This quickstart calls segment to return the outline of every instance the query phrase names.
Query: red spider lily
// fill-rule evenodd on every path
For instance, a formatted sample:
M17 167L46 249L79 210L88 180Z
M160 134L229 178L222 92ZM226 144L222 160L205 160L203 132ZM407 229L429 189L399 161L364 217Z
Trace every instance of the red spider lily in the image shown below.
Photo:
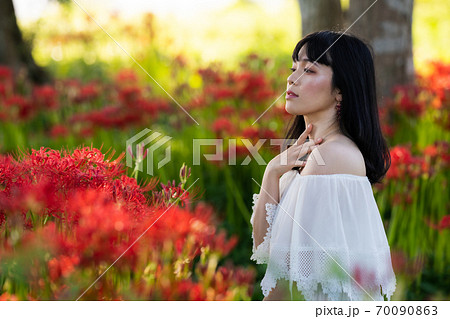
M450 151L449 153L450 147L450 143L447 141L443 140L439 140L434 142L433 146L435 146L437 150L437 153L436 158L438 158L442 161L444 168L448 168L448 167L450 163Z
M246 127L242 132L242 136L245 138L249 139L254 140L259 138L259 131L256 127L250 126L248 127Z
M182 280L172 289L163 288L163 300L232 300L236 298L229 288L231 284L239 285L243 284L248 285L253 285L253 280L249 280L247 277L254 278L254 272L245 270L239 267L234 269L230 266L224 267L220 267L218 271L211 276L207 275L208 270L207 265L203 266L199 265L196 271L201 276L207 276L208 283L207 285L194 282L190 279L186 279ZM250 295L252 292L253 288L249 287ZM227 273L225 278L222 273Z
M226 118L222 117L220 117L213 122L211 127L213 131L214 132L221 136L224 133L231 135L235 132L235 128L232 122Z
M51 280L54 281L58 280L61 276L66 277L70 275L75 269L75 268L79 263L79 258L76 256L69 257L64 255L57 258L52 258L48 263L49 275Z
M76 114L69 120L73 123L79 122L90 126L91 128L84 128L90 130L85 133L93 132L92 128L96 127L104 127L109 128L113 127L122 129L126 127L144 125L151 121L156 121L161 112L172 113L173 111L168 102L160 99L152 100L146 100L137 96L139 95L133 96L134 93L126 97L122 97L125 104L121 104L114 106L108 105L99 110L95 110L82 114Z
M356 265L352 271L352 276L355 280L358 283L363 287L368 287L372 286L375 281L375 275L372 271L367 271L363 268L358 265Z
M181 183L177 186L174 181L162 186L161 196L166 196L170 200L160 207L154 205L154 192L148 201L143 194L156 186L154 182L141 187L135 180L122 174L123 169L119 162L122 156L112 161L112 154L107 158L98 149L86 147L70 152L42 148L23 155L18 161L9 156L0 156L0 210L1 230L6 227L14 233L23 226L18 238L1 236L0 261L13 266L19 256L32 267L25 267L27 295L20 295L20 299L28 298L71 299L73 294L67 284L74 281L87 285L96 278L100 269L104 269L121 257L110 271L115 275L104 276L83 298L117 300L123 299L120 283L123 279L130 283L130 288L144 298L163 296L167 299L218 300L231 300L237 296L230 288L239 285L252 285L255 273L237 270L236 275L225 279L216 273L217 258L228 253L237 243L237 238L226 239L225 231L216 231L212 206L200 203L192 211L176 206L168 207L171 200L178 199L186 203L195 190L183 195L183 186L191 172L184 164L180 170ZM145 277L148 263L156 263L153 284L141 280L140 273ZM194 269L199 282L194 282L191 277L192 260L199 255L203 262ZM130 272L136 273L136 281L131 282L128 276ZM109 276L122 276L116 280L111 280ZM20 268L10 267L13 272ZM185 288L190 286L188 296ZM11 298L3 294L4 299ZM19 223L14 222L17 216Z
M379 112L379 117L383 134L384 135L389 137L393 137L396 131L396 127L393 125L388 124L389 122L389 118L393 108L395 108L393 100L389 98L386 98L386 102L385 100L383 107L378 108Z
M203 108L207 106L206 98L203 96L196 96L198 97L193 97L188 104L189 108L193 108L195 109L199 108Z
M0 98L5 98L7 94L7 89L5 85L1 83L0 84Z
M450 64L446 64L440 61L430 61L426 63L429 70L428 74L418 75L418 78L422 86L426 87L430 91L434 97L432 101L431 106L436 109L442 109L446 105L450 104Z
M426 221L429 227L441 231L450 228L450 215L446 215L442 217L438 224L436 224L434 223L429 220Z
M14 294L12 295L7 292L6 292L0 295L0 301L17 301L19 300Z
M398 273L404 273L406 266L407 262L407 258L404 252L399 250L393 250L395 249L391 250L391 256L392 266L395 272Z
M6 108L6 112L9 119L14 120L18 119L23 120L28 119L34 112L33 107L30 101L25 97L18 95L13 95L6 98L3 103Z
M421 115L425 109L426 105L424 101L419 96L424 89L420 87L415 85L397 85L392 90L395 95L395 104L397 109L409 115L417 117Z
M218 112L220 116L229 116L233 115L237 113L235 108L233 106L229 105L220 108Z
M160 192L156 192L155 195L156 203L158 203L158 206L164 204L170 204L178 200L180 201L182 207L185 207L186 203L188 205L189 193L182 188L182 183L175 187L175 180L172 180L172 185L170 181L165 185L161 183L162 190Z
M56 89L68 98L69 101L74 102L75 102L77 95L78 95L82 85L80 80L78 79L56 79L54 83Z
M226 239L226 235L225 231L221 230L218 234L215 234L215 236L214 240L210 244L211 249L219 251L224 255L228 255L233 248L237 245L238 241L238 240L237 236L233 236L229 239Z
M241 118L245 120L246 119L256 119L256 117L260 115L260 114L253 109L245 109L241 111L240 112L239 114Z
M253 73L249 71L246 71L239 73L230 72L223 77L219 75L211 69L202 69L198 71L202 75L205 84L204 93L205 97L209 97L215 100L221 100L234 98L245 99L252 102L261 102L274 96L274 91L270 88L269 83L264 74L260 73Z
M248 269L240 267L239 268L235 268L235 270L233 273L233 278L237 283L247 285L247 284L251 285L253 283L253 279L255 275L255 271L252 269Z
M115 128L124 128L134 124L142 124L144 118L137 112L129 112L124 108L120 106L106 106L99 110L95 110L88 113L82 114L78 114L71 119L72 122L82 122L90 124L93 127L100 126L98 127Z
M114 180L112 184L109 184L106 188L112 195L115 201L121 204L136 220L140 220L147 216L147 212L146 205L148 201L146 200L145 193L152 190L156 186L157 180L153 178L146 186L141 186L137 184L136 180L125 175L121 175L120 180Z
M0 227L2 227L6 220L6 214L2 211L0 211ZM0 201L1 203L1 198Z
M119 84L135 84L138 80L138 78L134 70L132 69L122 69L116 76L115 81Z
M126 105L131 106L141 97L142 92L141 88L140 88L136 86L126 86L128 87L119 88L118 96L120 101Z
M227 255L231 249L235 247L237 243L236 235L226 240L224 230L220 231L218 237L216 233L216 227L212 225L213 220L213 211L212 207L203 203L199 203L192 213L177 206L173 206L169 208L161 208L155 213L154 217L159 219L156 224L152 218L142 225L141 229L145 229L152 224L152 231L147 233L143 239L141 245L153 247L152 249L161 249L169 243L173 243L173 249L176 257L185 256L191 260L202 253L199 247L204 247L208 246L211 250L222 255Z
M123 174L124 170L119 161L123 158L124 154L114 161L110 160L112 155L108 159L97 149L86 147L81 149L76 149L72 154L43 148L39 150L32 150L32 154L26 154L20 163L8 157L0 157L0 182L4 187L0 194L0 203L12 213L34 208L34 212L44 217L49 216L63 219L62 212L66 210L68 197L78 189L100 189L107 190L111 200L120 203L134 218L139 219L147 215L145 192L157 185L153 182L144 187L140 187L135 180ZM16 197L22 197L23 201L15 201Z
M390 150L391 156L391 166L386 176L389 179L402 179L407 176L415 178L423 174L433 175L442 168L448 167L450 158L448 154L450 143L443 141L436 141L436 142L424 148L424 156L413 156L410 150L410 146L405 146L397 145Z
M447 215L443 217L442 218L439 224L439 229L446 229L450 228L450 215Z
M55 109L59 107L58 96L57 91L50 85L45 85L41 86L37 86L33 87L33 99L37 106L38 107L42 109Z
M208 84L204 89L204 95L213 99L214 100L223 100L235 97L235 90L232 88L224 86L221 86L213 84Z
M154 120L156 119L160 112L171 113L173 110L170 105L167 101L161 99L149 100L144 99L140 99L136 101L136 103L135 108L142 112L142 114L147 114L151 116Z
M200 283L195 283L191 288L189 294L189 300L197 301L206 300L206 295L204 289Z
M163 290L163 296L164 300L190 300L203 301L207 300L206 293L204 289L201 284L194 282L190 279L186 279L178 283L177 287L168 287Z
M387 125L389 124L382 123L381 126L381 128L383 135L389 137L393 137L396 131L396 127L392 125Z
M446 141L435 141L434 143L425 147L423 151L423 158L416 159L416 163L421 166L422 172L427 174L431 176L440 171L448 167L450 162L450 156L448 151L450 144Z
M409 166L413 164L413 157L410 151L409 147L403 146L395 146L390 150L391 158L391 165L386 175L387 179L402 179L408 172Z
M220 74L212 69L213 68L201 68L197 70L198 74L203 78L204 83L207 83L220 84L224 82L224 80Z
M82 86L72 100L76 103L81 103L88 102L94 100L98 97L99 97L100 93L99 85L95 83L89 83L88 85Z
M265 75L261 72L256 73L252 73L248 71L246 71L239 73L230 73L229 76L231 82L236 83L239 92L239 96L253 102L261 102L273 96L274 94L273 90L270 87Z
M426 156L435 157L439 154L438 153L437 146L433 145L429 145L424 149L424 153Z
M261 128L259 132L259 134L260 138L271 139L276 139L277 137L277 136L276 132L268 128Z
M4 66L0 65L0 97L4 98L13 94L14 84L13 77L13 73L11 69L7 66Z
M392 266L395 273L402 274L408 276L414 277L422 271L425 261L425 256L419 254L419 255L414 258L408 258L403 251L399 250L391 249L391 256Z
M91 127L82 127L80 130L80 136L85 137L89 137L93 135L94 135L94 129Z
M132 147L130 144L127 148L128 155L129 153L133 160L141 162L143 160L147 157L148 153L148 148L147 150L146 148L144 152L144 145L141 143L140 143L135 147L137 148L137 152L136 156L133 154Z
M191 174L191 168L186 166L185 163L183 163L181 168L180 169L180 179L182 187L183 187L187 180L187 178L189 178Z
M80 265L89 265L93 264L97 265L103 262L111 263L130 246L129 240L134 239L133 230L135 228L132 217L128 212L112 201L109 194L93 190L86 190L84 191L78 191L71 197L67 204L66 212L66 217L69 225L77 225L72 229L73 237L61 236L59 245L61 254L69 251L80 259ZM127 253L126 260L131 266L135 261L135 251L132 247Z
M31 226L25 212L29 209L33 209L34 213L40 215L51 214L55 211L58 211L57 198L54 197L55 193L55 184L50 181L46 176L38 177L39 183L33 183L34 176L27 174L28 172L18 165L9 157L2 157L0 160L0 184L4 187L0 193L0 207L2 207L0 215L2 215L0 226L8 220L10 228L22 222L25 228L30 228ZM21 198L20 202L15 198Z
M50 131L50 136L54 137L52 138L59 137L64 137L68 135L69 133L69 132L68 128L64 125L59 124L54 126L53 126Z
M0 65L0 81L3 82L7 81L12 79L12 73L13 75L11 68L8 66Z

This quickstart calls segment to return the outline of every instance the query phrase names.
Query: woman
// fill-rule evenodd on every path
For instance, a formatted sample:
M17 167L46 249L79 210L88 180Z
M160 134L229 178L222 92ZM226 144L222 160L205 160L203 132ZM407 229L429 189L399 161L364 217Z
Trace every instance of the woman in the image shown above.
M287 78L286 110L296 118L285 137L296 142L273 158L266 167L259 194L254 194L251 222L253 227L253 253L250 259L269 265L261 284L265 300L292 300L299 296L307 300L390 300L396 285L387 238L371 188L372 184L381 182L390 165L390 154L380 128L376 98L375 77L372 55L367 46L355 36L329 31L323 31L310 34L298 42L293 52L292 74Z

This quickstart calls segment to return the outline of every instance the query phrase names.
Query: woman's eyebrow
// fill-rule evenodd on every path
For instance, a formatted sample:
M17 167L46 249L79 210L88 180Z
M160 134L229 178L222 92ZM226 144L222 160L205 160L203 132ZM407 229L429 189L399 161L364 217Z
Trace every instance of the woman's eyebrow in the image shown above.
M306 58L305 57L302 61L310 62L317 66L318 67L320 67L318 63L315 61L311 61L310 59Z
M309 60L311 59L305 58L303 59L302 60L302 61L309 62L313 63L315 66L320 67L320 64L314 61ZM299 61L293 62L293 66L295 66L296 62L302 62L298 60Z

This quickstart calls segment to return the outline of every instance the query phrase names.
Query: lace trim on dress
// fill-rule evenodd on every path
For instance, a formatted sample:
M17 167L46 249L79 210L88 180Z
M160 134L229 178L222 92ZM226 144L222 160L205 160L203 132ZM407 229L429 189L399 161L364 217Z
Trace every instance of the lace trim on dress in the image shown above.
M277 205L266 204L268 227L264 241L256 248L253 238L253 252L251 259L260 264L267 263L267 269L261 284L263 295L267 297L281 279L288 280L292 299L293 282L305 300L390 300L396 288L396 279L392 267L390 249L378 208L367 177L346 174L324 175L309 175L301 176L295 172L280 177L280 201ZM254 193L251 222L253 226L254 211L259 195ZM288 210L294 215L285 214Z
M253 246L252 253L250 259L256 261L258 265L263 263L267 264L269 262L270 248L270 240L272 231L272 227L278 205L269 203L265 204L266 215L266 219L269 225L265 236L262 243L256 248L255 246L255 242L252 230L252 234ZM250 222L253 226L254 217L254 213L255 213L254 209L259 198L259 194L253 194L253 200L252 213L251 217Z
M396 288L396 279L394 274L390 269L390 252L383 251L359 252L353 253L340 249L326 249L327 253L310 247L301 247L288 251L277 247L271 250L266 274L261 283L263 295L267 297L272 289L276 287L278 279L285 279L290 282L291 300L292 298L292 285L295 280L298 289L306 300L329 300L370 300L383 301L385 296L389 301ZM323 291L319 291L319 282Z

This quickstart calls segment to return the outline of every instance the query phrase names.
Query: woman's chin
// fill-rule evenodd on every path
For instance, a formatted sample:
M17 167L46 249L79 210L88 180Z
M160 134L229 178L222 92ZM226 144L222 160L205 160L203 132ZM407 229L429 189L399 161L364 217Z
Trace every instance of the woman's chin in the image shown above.
M286 112L292 115L299 115L298 112L296 112L295 108L291 107L293 106L289 104L291 103L287 103L286 102L285 107Z

